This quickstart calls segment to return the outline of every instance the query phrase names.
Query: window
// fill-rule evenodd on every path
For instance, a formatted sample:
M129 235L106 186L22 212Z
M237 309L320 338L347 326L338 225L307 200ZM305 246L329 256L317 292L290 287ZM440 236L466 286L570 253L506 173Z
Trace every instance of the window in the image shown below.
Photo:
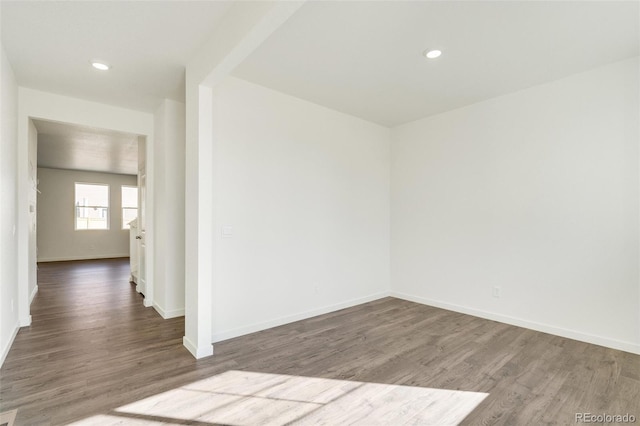
M75 230L84 230L109 229L109 218L108 214L109 206L109 185L97 184L75 183Z
M122 229L129 229L129 222L137 218L138 202L138 188L129 186L121 186L122 202Z

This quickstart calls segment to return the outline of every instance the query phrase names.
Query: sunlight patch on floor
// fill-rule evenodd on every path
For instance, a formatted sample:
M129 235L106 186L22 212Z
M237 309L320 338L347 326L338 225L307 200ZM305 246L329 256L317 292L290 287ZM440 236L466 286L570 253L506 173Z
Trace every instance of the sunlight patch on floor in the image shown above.
M260 425L344 425L458 425L488 394L484 393L382 384L238 371L230 371L117 408L109 413L88 418L72 424L77 425L125 425L193 424L202 426L219 424L239 426Z

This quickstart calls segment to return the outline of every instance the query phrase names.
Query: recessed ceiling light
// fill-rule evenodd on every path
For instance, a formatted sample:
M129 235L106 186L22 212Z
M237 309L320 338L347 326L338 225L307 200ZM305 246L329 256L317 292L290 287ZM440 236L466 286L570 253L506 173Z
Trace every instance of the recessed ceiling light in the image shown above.
M430 59L434 59L439 57L443 53L439 50L435 49L431 50L427 50L424 52L424 56Z
M96 61L92 61L91 64L94 68L99 69L97 70L105 71L110 69L110 66L102 62Z

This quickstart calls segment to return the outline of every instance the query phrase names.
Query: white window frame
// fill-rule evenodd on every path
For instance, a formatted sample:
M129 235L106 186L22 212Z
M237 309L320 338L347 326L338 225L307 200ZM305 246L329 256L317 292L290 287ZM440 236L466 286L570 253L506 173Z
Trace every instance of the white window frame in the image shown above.
M122 204L123 198L122 196L123 192L122 188L135 188L138 193L140 191L139 190L138 186L134 185L122 185L120 186L121 192L120 190L121 214L121 223L122 221L121 228L122 230L129 231L128 223L125 223L124 214L125 209L135 209L137 213L139 209L138 203L137 199L137 204L135 208L131 207L124 207ZM137 218L138 214L136 214Z

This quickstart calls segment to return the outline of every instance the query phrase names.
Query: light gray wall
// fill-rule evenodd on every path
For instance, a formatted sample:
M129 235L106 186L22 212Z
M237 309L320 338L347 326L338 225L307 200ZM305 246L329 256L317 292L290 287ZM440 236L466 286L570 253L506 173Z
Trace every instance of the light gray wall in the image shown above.
M0 48L0 83L2 88L0 95L0 189L1 198L0 221L0 364L1 366L19 327L18 302L17 238L16 228L17 224L17 103L18 96L16 80L3 48Z
M119 257L129 256L129 230L121 230L121 193L120 189L121 185L137 186L137 177L132 175L123 175L78 171L38 168L39 191L38 198L37 221L38 230L37 234L38 262L51 261ZM75 182L105 184L110 184L110 230L74 230L74 223Z
M392 291L396 296L630 351L640 351L640 292L638 271L639 241L639 108L638 59L631 59L397 127L392 132ZM492 297L493 287L500 287L500 298Z

